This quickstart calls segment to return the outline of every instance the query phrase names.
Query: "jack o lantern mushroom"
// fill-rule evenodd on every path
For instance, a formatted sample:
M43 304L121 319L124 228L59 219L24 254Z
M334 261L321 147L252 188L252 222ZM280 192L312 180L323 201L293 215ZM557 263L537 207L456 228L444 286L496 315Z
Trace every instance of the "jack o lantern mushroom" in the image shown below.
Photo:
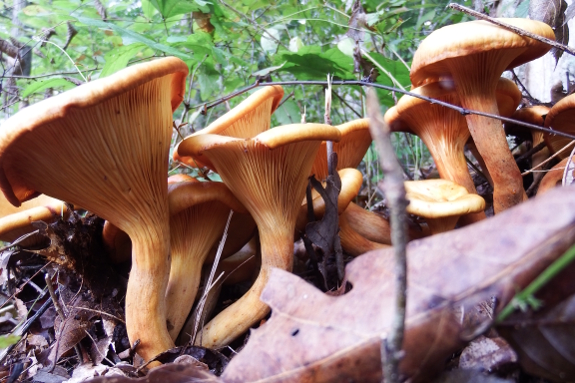
M180 182L169 185L168 195L170 208L171 264L170 273L166 295L168 329L173 340L177 337L192 307L200 283L202 267L209 255L209 251L216 241L222 236L230 210L245 212L245 209L224 184L219 182Z
M440 178L450 180L466 188L469 193L476 193L475 185L468 170L467 164L464 154L464 147L470 136L465 117L455 110L417 98L407 95L400 98L396 106L389 109L384 116L392 131L406 131L419 136L427 147L437 167ZM503 111L502 115L510 115L517 107L521 99L521 93L517 87L512 81L500 78L496 88L498 110ZM459 97L451 81L438 81L440 82L429 83L412 90L414 93L443 101L455 105L460 105ZM461 217L466 225L486 218L484 212L479 212Z
M567 157L546 172L539 185L537 192L537 196L544 194L550 190L555 187L562 186L563 177L569 158ZM574 162L572 158L572 164ZM575 174L572 175L575 176Z
M571 134L575 134L575 93L562 99L550 109L545 120L545 127L562 132ZM555 153L573 141L568 138L551 134L547 134L545 137L545 141L551 152ZM569 156L570 151L568 150L558 154L559 158L563 159Z
M479 195L470 193L462 186L448 180L438 179L428 179L430 180L412 181L405 181L406 197L410 202L406 209L408 213L420 216L426 219L432 235L451 230L455 227L458 220L461 215L482 211L485 207L485 201Z
M471 21L447 26L434 31L421 43L414 56L410 76L413 84L418 87L430 82L452 78L463 108L499 115L496 101L496 86L502 72L544 55L551 47L529 37L524 37L485 21ZM499 120L488 118L470 113L466 118L471 135L485 163L494 183L494 212L498 213L523 201L526 197L520 172L509 149L502 125ZM502 19L502 21L546 38L554 39L554 31L546 24L538 21L523 19Z
M242 138L248 138L270 129L271 117L272 113L278 108L284 94L283 88L277 84L273 86L264 86L253 93L229 111L204 128L191 135L214 134ZM180 151L176 149L173 154L173 159L194 167L198 165L212 167L209 163L203 164L188 156L181 156Z
M298 124L277 127L247 139L237 138L208 134L189 137L180 143L178 149L180 155L191 156L203 162L206 157L227 186L244 205L255 220L259 231L261 247L262 265L258 277L248 292L237 301L220 313L205 326L196 343L205 347L214 348L226 345L263 317L269 312L269 307L258 299L267 281L272 267L291 270L293 261L293 243L295 226L298 212L305 193L307 178L322 140L339 141L341 134L339 130L329 125L317 124Z
M50 224L60 218L65 218L70 214L64 202L41 194L40 196L25 202L19 207L15 207L5 199L0 196L0 241L12 242L22 236L33 231L32 222L39 221L43 221ZM30 241L24 240L24 246L31 245L37 241L34 240Z
M372 141L371 135L369 129L369 119L365 118L355 120L336 126L341 132L341 140L333 145L333 152L337 153L338 159L336 170L348 168L357 168L361 162ZM311 173L320 181L324 181L328 175L328 171L326 142L323 142L314 161Z
M129 235L132 241L132 265L126 297L126 326L130 342L141 341L136 350L145 360L174 346L167 330L165 296L170 266L169 229L169 216L166 175L168 171L168 159L172 130L172 114L183 99L188 68L182 60L170 57L131 66L108 77L96 80L40 102L22 110L4 122L0 129L0 187L7 199L16 206L41 193L70 202L86 209L111 222Z

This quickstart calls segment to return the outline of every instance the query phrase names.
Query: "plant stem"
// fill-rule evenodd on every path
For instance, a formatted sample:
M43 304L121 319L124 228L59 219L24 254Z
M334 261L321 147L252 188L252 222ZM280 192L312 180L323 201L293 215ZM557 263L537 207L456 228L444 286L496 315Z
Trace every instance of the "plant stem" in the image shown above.
M390 128L384 121L374 89L368 89L367 94L368 115L370 119L370 131L377 147L382 168L385 177L380 186L387 199L391 213L390 219L391 227L391 240L394 245L395 263L395 311L390 331L388 337L382 341L381 349L384 380L387 383L399 382L399 363L402 357L402 348L404 336L407 293L407 265L406 256L407 230L408 226L406 208L408 203L404 186L403 172L395 154L390 138Z

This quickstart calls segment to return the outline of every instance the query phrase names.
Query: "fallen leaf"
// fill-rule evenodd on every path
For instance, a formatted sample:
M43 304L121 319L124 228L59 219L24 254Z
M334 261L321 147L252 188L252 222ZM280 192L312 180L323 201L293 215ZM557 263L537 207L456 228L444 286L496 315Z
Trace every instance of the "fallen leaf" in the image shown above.
M459 359L459 367L463 369L477 369L485 371L492 371L497 370L506 365L517 362L517 356L513 350L505 340L501 337L489 338L481 335L480 337L472 341L462 352Z
M407 247L408 265L408 290L406 331L404 343L405 356L400 365L401 373L415 381L428 380L437 370L441 370L446 359L466 344L466 338L486 323L462 322L456 312L494 296L497 300L496 313L519 291L575 242L575 194L571 188L559 188L474 225L409 243ZM272 307L272 317L260 328L253 331L246 346L233 358L221 377L226 382L346 382L350 381L381 382L380 346L391 326L395 293L393 250L383 249L364 254L347 265L346 275L353 288L349 293L338 297L327 296L295 275L274 268L261 299Z
M556 41L564 45L567 45L569 41L569 28L568 28L566 15L568 6L565 0L530 0L529 7L529 17L534 20L542 21L552 27L555 33ZM553 48L551 51L557 62L562 55L564 51Z
M514 380L503 379L493 376L487 376L481 371L476 369L474 370L465 370L461 369L459 370L449 371L442 374L440 377L433 381L433 383L459 383L463 382L468 383L514 383Z
M190 364L177 364L168 364L152 369L147 376L140 378L116 377L99 377L89 381L92 383L171 383L219 383L223 382L219 378L207 371Z

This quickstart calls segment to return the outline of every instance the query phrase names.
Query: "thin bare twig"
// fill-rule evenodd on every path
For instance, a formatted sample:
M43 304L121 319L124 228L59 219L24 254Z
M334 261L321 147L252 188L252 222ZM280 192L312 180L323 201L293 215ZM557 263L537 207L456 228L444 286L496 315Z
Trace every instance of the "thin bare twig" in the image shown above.
M485 20L489 22L511 31L521 36L525 36L536 40L544 43L575 56L575 49L574 49L550 39L540 36L500 21L496 19L475 11L471 9L455 3L450 3L447 7L451 9L459 11L479 19Z
M535 171L537 168L541 167L566 150L572 145L575 143L575 141L571 141L562 148L556 152L551 156L544 161L540 163L536 166L520 174L524 176Z
M378 150L381 166L385 177L379 186L389 203L390 212L391 234L395 257L395 310L390 332L382 342L381 349L383 374L385 383L392 383L399 382L399 363L403 355L402 348L404 336L407 295L407 268L406 251L408 223L406 209L408 202L403 182L403 172L394 151L390 137L390 129L383 119L375 90L369 89L367 93L367 108L370 121L370 131Z
M440 105L456 111L464 115L473 114L506 122L536 130L575 140L575 135L548 128L518 120L484 112L468 109L439 100L424 96L397 88L380 84L357 80L340 80L331 82L331 86L367 86L386 90L403 94L430 102L430 103ZM203 113L212 108L230 99L240 95L250 90L260 86L285 85L310 85L327 86L327 81L311 80L307 81L293 81L261 82L257 81L253 84L210 103L205 103L193 106L191 109L201 107Z

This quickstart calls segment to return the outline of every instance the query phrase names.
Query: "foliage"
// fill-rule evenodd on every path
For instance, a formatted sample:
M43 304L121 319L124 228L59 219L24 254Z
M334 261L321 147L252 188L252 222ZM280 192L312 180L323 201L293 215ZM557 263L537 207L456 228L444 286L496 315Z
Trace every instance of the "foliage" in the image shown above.
M17 343L20 339L20 336L12 335L2 335L4 336L0 336L0 350Z

